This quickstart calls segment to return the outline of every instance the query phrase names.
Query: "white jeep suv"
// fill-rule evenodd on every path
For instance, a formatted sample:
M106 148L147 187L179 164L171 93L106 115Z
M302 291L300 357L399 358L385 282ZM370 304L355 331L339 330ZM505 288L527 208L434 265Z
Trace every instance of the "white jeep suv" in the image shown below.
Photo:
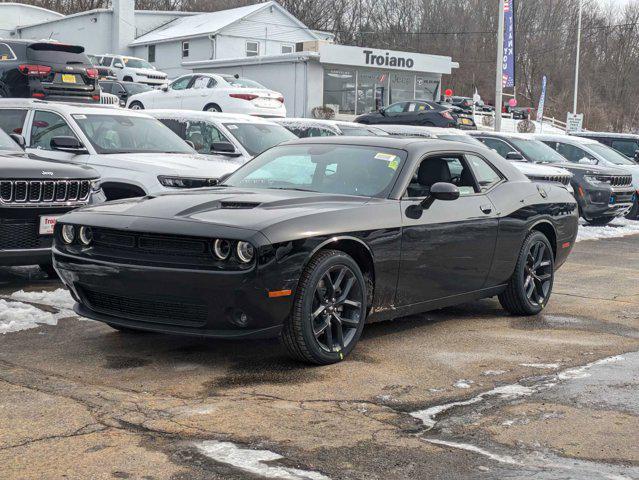
M0 103L0 127L8 133L16 133L25 136L27 152L49 159L91 166L100 174L102 187L108 200L142 196L181 189L205 187L215 185L220 177L235 170L239 165L226 157L204 156L199 154L184 141L159 121L143 113L106 106L94 106L66 103L59 103L28 99L2 99Z
M167 74L156 69L153 65L142 59L136 57L108 54L98 56L100 66L108 67L113 71L118 80L141 83L153 86L159 86L167 83Z

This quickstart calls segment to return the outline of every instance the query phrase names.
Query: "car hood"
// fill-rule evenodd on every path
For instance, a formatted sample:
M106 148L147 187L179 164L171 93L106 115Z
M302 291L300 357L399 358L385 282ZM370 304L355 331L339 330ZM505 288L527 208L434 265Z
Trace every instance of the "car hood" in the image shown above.
M19 153L13 154L7 154L0 153L0 179L35 179L40 180L63 179L95 179L100 176L93 168L55 161L51 161L44 159Z
M102 206L89 207L81 210L82 214L100 214L195 222L258 231L283 221L320 213L357 208L369 202L371 198L286 190L254 189L243 189L232 187L215 187L181 192L177 194L170 193L109 203Z
M227 157L219 156L207 156L196 154L129 153L119 154L101 154L97 156L105 159L104 163L110 165L117 164L131 170L147 172L151 170L161 173L166 173L190 177L199 177L216 178L227 173L232 172L238 168L238 163L231 160Z
M553 164L553 166L563 168L572 172L583 174L613 175L622 175L628 173L616 168L607 166L595 165L591 165L581 164L569 162L558 164Z
M513 161L512 164L514 166L525 175L545 175L550 176L567 175L571 176L572 174L567 170L549 165L535 164L527 162L519 162Z

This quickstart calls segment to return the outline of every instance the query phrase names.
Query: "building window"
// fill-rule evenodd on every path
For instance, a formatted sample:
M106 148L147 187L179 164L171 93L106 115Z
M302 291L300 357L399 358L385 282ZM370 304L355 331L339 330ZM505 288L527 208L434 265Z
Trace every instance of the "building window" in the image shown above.
M324 73L324 105L333 109L336 114L355 114L356 90L356 76L355 71L343 69L326 69Z
M259 42L251 41L247 41L246 44L246 55L247 57L258 56L259 54Z
M156 60L155 49L155 45L149 45L148 48L148 62L150 63L154 63Z
M183 41L182 44L182 58L188 58L189 56L189 48L190 46L188 41Z
M281 53L284 54L293 53L294 49L293 45L282 45L281 48Z

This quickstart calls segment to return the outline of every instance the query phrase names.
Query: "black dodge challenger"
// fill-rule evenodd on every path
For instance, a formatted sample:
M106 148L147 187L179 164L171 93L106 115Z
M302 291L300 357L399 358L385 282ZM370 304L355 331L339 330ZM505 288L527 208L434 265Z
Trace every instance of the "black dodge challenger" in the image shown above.
M555 270L566 260L577 234L578 214L574 198L563 186L533 183L501 157L482 147L448 141L381 137L326 137L290 141L270 149L236 171L218 187L113 202L72 212L58 222L55 233L54 266L76 300L75 312L123 331L147 330L175 334L231 338L280 336L292 357L321 365L340 361L352 351L367 321L383 320L497 295L503 307L516 315L531 315L542 311L550 298Z

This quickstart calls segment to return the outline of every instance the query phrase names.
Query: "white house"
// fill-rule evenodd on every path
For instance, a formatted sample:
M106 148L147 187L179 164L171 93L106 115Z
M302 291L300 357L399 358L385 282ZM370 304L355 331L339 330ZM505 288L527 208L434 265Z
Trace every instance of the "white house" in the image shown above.
M9 38L17 27L25 25L63 18L62 14L38 7L30 5L17 3L7 2L9 3L0 3L0 38Z
M184 64L189 62L224 59L257 57L293 53L298 42L332 39L331 34L311 30L274 0L267 2L243 7L179 18L165 25L137 38L129 44L135 56L147 59L157 67L173 76L192 70Z

